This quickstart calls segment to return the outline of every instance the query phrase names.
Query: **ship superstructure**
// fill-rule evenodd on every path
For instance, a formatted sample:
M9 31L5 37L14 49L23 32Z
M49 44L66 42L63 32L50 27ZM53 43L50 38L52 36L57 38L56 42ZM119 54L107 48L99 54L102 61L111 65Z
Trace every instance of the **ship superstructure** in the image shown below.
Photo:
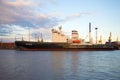
M53 29L52 30L52 42L67 42L67 38L68 39L66 35L62 32L62 27L59 27L59 30Z
M71 33L72 37L72 43L80 43L81 42L79 38L79 35L77 30L72 30L72 35Z
M58 30L56 29L52 29L52 42L54 43L58 42L57 43L61 42L62 43L66 43L64 42L69 43L70 43L78 45L83 44L85 42L83 40L79 38L79 34L77 30L72 30L71 33L71 38L64 34L62 30L62 25L61 28L60 26Z

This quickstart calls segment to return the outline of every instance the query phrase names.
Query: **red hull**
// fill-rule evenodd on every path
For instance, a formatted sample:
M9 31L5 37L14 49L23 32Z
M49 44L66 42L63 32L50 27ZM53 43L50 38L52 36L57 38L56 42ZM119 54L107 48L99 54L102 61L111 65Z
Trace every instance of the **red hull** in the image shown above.
M30 49L32 48L21 48L18 50L29 51L69 51L67 50L72 51L102 51L115 50L112 48L61 48L51 49L45 48L41 48L35 49L37 48L33 49L35 48Z

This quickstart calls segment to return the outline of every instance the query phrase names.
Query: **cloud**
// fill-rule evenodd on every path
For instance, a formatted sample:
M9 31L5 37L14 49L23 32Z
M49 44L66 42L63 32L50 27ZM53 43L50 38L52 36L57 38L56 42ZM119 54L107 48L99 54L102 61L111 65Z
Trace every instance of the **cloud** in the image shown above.
M17 0L13 2L12 2L5 0L1 0L0 3L0 24L14 24L24 26L32 27L39 26L41 27L42 25L42 27L49 26L45 24L51 24L52 22L52 20L55 24L54 20L57 20L55 17L49 16L46 14L44 14L40 12L39 13L37 12L36 14L35 10L36 6L35 7L35 2L34 2L31 0L27 1L29 0ZM36 5L40 5L38 4L36 3Z
M49 27L49 26L51 27L55 25L57 25L58 19L54 16L49 15L45 14L44 14L41 12L37 12L35 11L37 7L41 7L40 2L38 3L33 0L0 0L0 36L8 36L14 34L15 32L15 31L20 30L18 31L23 30L22 32L24 31L23 29L33 28L40 27ZM20 33L18 32L16 32L16 33Z
M0 32L0 36L13 36L14 34L14 36L18 34L27 34L24 32L28 31L28 30L18 25L1 25Z
M22 6L28 6L32 5L33 7L33 1L31 0L17 0L13 2L8 2L6 3L17 7Z
M80 13L76 13L66 16L63 20L62 18L62 22L64 22L76 19L81 17L85 15L85 16L90 15L96 14L92 12L78 12Z
M25 15L26 13L29 14L30 17L31 10L27 8L30 8L26 5L22 5L22 3L19 3L19 7L18 4L19 0L14 2L10 2L6 0L1 0L0 5L0 18L1 16L0 20L0 24L12 24L16 22L18 22L23 19L24 20L25 19ZM15 5L16 4L18 5Z

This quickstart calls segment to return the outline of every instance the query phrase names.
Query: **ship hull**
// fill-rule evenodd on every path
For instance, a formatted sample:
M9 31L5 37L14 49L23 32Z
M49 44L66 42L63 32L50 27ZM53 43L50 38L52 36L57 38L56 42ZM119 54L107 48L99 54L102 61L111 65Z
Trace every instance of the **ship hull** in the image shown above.
M16 48L17 50L32 51L69 51L67 50L72 51L99 51L104 50L102 51L109 50L113 50L115 49L111 46L103 45L74 45L67 43L58 43L46 42L42 43L34 42L30 42L16 41L15 44L16 44Z
M94 48L78 48L80 49L72 48L56 48L52 49L44 48L40 48L36 49L32 48L20 48L16 50L30 51L102 51L115 50L111 48L107 49L103 48L98 49Z

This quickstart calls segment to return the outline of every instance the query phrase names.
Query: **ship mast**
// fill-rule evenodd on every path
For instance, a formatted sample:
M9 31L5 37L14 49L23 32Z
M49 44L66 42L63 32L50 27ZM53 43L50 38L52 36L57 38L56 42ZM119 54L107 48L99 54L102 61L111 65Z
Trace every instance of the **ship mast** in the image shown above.
M100 38L99 43L102 44L102 36L100 36Z
M29 30L29 42L30 40L30 28Z
M35 34L35 42L36 40L37 34Z
M39 38L39 34L38 37L38 42L40 42Z
M23 34L22 36L22 41L24 41Z
M111 42L112 41L111 36L112 38L112 33L110 31L110 35L108 41Z
M116 39L116 42L119 42L118 36Z
M41 32L41 42L43 42L43 37Z

